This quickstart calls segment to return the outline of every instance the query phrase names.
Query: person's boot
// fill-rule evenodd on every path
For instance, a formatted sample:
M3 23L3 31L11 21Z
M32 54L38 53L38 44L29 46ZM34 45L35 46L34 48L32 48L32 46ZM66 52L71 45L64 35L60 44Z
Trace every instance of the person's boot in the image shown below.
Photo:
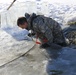
M59 43L57 44L63 47L66 47L67 45L65 42L63 43Z

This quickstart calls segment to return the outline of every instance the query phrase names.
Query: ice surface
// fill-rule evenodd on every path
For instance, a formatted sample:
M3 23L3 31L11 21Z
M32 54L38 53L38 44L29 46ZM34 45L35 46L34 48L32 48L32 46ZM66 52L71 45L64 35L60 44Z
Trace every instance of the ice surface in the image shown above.
M27 30L24 30L16 28L12 29L14 28L3 28L5 29L0 29L0 43L1 41L0 46L0 66L1 66L15 59L24 54L31 49L34 45L34 42L31 40L32 39L27 36L28 32Z
M19 28L20 27L14 26L16 27L5 27L0 29L2 29L12 36L14 38L17 40L28 40L28 38L31 40L28 36L29 32L28 30Z
M47 71L49 74L50 75L54 74L63 75L75 75L76 73L76 59L75 61L76 53L76 49L74 49L66 47L67 48L63 48L61 52L58 52L59 56L55 59L51 60L49 60L47 67Z
M2 29L0 31L0 61L0 65L3 65L5 61L6 62L14 58L19 56L27 51L30 46L31 48L33 44L34 45L32 41L29 41L26 35L28 34L28 31L26 30L21 30L20 28L18 31L16 27L15 29L17 18L21 16L24 16L25 12L31 13L30 14L34 12L38 14L42 14L44 15L52 18L59 22L62 27L65 28L66 26L67 21L71 19L73 17L75 17L76 13L76 5L72 5L62 4L56 3L52 4L46 1L42 2L39 0L32 2L31 1L27 1L26 4L23 2L19 3L15 3L10 9L10 10L5 12L1 12L1 21L0 25ZM60 50L54 50L50 48L46 49L40 49L38 45L37 45L26 55L8 64L3 67L0 68L0 75L32 75L47 75L46 73L46 69L48 74L49 75L54 75L52 74L61 75L76 75L76 59L75 61L76 53L76 48L73 49L73 47L69 48L70 47L65 47ZM23 39L25 39L26 37L27 41ZM18 41L18 40L22 40L23 41Z

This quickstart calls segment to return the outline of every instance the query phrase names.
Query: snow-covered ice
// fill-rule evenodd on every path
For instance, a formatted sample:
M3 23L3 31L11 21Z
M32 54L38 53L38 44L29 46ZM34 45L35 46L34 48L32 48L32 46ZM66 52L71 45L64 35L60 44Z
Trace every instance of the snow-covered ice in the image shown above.
M9 34L17 40L28 40L28 38L31 39L28 37L29 31L28 30L19 28L20 27L14 26L16 27L8 27L0 28ZM2 37L3 37L3 36L2 35Z

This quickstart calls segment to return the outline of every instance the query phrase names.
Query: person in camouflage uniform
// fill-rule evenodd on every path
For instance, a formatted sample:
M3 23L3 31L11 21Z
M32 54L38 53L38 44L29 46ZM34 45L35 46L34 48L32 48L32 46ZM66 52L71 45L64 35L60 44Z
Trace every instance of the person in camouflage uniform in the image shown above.
M53 44L62 45L60 46L66 45L65 38L64 38L62 30L58 22L57 22L51 18L43 16L44 15L37 15L33 13L34 14L30 15L27 13L25 15L26 21L27 19L28 27L27 26L28 30L33 30L34 34L35 32L36 34L40 39L42 41L42 45L43 43L45 47L47 44L50 46ZM47 42L44 42L44 39L47 39ZM19 25L18 24L18 26L19 26ZM21 27L21 26L20 25L20 27Z
M76 17L73 18L67 22L67 25L70 26L64 29L64 33L65 37L69 40L69 45L76 45Z

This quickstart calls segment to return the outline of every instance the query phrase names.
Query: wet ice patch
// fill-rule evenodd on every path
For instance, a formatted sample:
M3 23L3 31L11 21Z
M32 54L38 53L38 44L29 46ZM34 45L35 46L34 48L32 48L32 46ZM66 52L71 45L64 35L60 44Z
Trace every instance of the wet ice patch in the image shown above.
M47 66L47 70L49 74L50 75L54 74L59 75L75 75L76 73L76 59L75 61L76 53L76 49L68 48L63 48L58 58L56 59L51 60L50 62L50 59Z

